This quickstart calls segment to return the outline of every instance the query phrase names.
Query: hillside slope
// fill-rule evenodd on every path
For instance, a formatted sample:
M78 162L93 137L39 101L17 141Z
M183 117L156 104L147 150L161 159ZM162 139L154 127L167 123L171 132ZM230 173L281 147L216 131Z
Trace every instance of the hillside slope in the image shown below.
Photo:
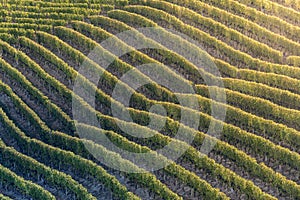
M1 4L0 43L0 199L203 199L300 199L300 10L299 5L277 0L82 0L2 0ZM147 153L152 160L126 153L124 151L139 154ZM202 58L205 66L199 67L193 58ZM172 151L158 151L169 144L173 144ZM192 141L176 135L181 131L185 137L192 136ZM208 152L203 152L204 145L212 146ZM182 151L178 159L173 159L172 155ZM154 171L155 164L167 164ZM155 63L154 74L148 63ZM88 97L90 91L94 94L93 98ZM118 170L115 164L125 170ZM185 56L179 52L189 52ZM80 83L85 85L78 89Z

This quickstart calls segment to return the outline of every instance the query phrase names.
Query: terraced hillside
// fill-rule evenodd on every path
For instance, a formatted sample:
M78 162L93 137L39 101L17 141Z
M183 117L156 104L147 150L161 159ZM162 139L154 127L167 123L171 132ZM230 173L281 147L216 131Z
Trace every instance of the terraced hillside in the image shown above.
M0 199L131 199L300 199L300 1L274 0L55 0L2 0L0 10L1 19L0 28L0 181ZM215 65L222 76L218 77L208 70L201 70L188 58L181 55L166 44L160 42L141 31L145 27L155 27L161 34L194 51L199 55L205 54ZM195 93L173 92L159 83L144 70L136 67L154 62L159 68L161 77L175 77L180 83L191 85ZM101 138L107 138L117 146L128 151L142 154L146 152L159 163L169 162L167 166L158 170L146 170L135 157L128 156L101 142ZM78 121L74 113L74 103L98 119L100 126L84 121ZM95 91L94 101L73 91L78 78ZM135 49L132 44L117 35L129 30L140 43L161 47ZM172 161L172 155L157 150L173 142L178 149L187 147L182 156ZM122 78L128 71L134 71L134 77L148 83L136 89ZM119 95L116 99L114 92L118 84L125 91L133 93L127 106ZM181 104L179 96L183 98L194 98L199 105L195 110ZM184 112L189 112L191 117L199 116L198 126L180 120ZM132 121L113 115L112 106L130 114ZM227 102L211 98L211 91L224 91ZM191 143L176 137L179 130L194 137ZM130 173L116 169L104 163L114 163L139 173ZM219 110L225 110L227 116L223 119L214 116L213 106ZM206 141L215 146L206 154L202 153L201 148ZM87 62L91 71L90 77L79 70ZM113 48L107 49L103 42L110 38L114 38ZM101 58L114 58L107 68L102 65ZM212 125L214 131L220 130L220 138L208 133ZM103 74L97 83L91 79L93 74ZM101 161L88 150L88 146L100 154ZM116 55L120 49L130 49L128 53L121 56ZM140 134L153 137L147 138L133 137L130 133ZM100 56L90 56L96 48ZM207 84L208 79L213 80L220 84ZM159 122L164 122L163 127L156 127ZM78 132L84 132L86 137L82 137Z

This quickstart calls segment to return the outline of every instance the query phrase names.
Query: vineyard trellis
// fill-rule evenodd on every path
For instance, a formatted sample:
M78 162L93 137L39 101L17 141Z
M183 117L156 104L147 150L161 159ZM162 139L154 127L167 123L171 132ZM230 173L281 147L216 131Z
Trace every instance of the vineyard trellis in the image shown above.
M297 1L267 0L208 0L204 1L190 0L29 0L1 0L0 5L0 135L0 199L133 199L300 199L300 63L300 6ZM214 62L223 77L218 77L203 69L200 74L196 65L186 58L168 48L166 44L160 43L138 30L142 27L157 27L164 36L175 40L180 44L201 54L207 51L209 59ZM192 85L196 94L175 93L161 85L136 66L149 63L157 64L163 73L175 78L180 82ZM105 137L123 149L138 153L149 152L152 158L160 162L170 162L168 166L156 171L146 171L140 163L145 161L122 154L101 141ZM72 111L72 104L74 100L89 114L94 114L101 126L75 121ZM129 29L143 43L159 47L156 49L136 49L115 35ZM78 78L95 91L95 103L73 91L74 82ZM174 141L177 151L183 146L187 149L178 160L170 160L170 156L156 150ZM205 85L205 78L224 83L226 103L212 100L210 92L223 89L215 85ZM136 78L150 83L136 90L121 77L129 71L133 71ZM119 57L100 43L109 38L114 38L116 48L132 50L128 54ZM129 105L125 105L112 95L117 83L125 91L132 94ZM78 70L83 62L88 62L90 73L103 74L97 85ZM199 127L195 128L181 121L182 112L188 112L193 116L199 116ZM195 98L200 108L193 109L180 105L178 98ZM191 144L175 137L179 128L187 134L196 136ZM112 106L129 113L132 118L131 122L112 114ZM226 111L226 117L223 121L212 115L212 104ZM206 134L211 124L222 128L221 137L217 138ZM200 153L201 146L207 138L211 144L215 143L213 150L207 155ZM142 173L129 173L116 170L103 163L118 163L123 167ZM147 139L135 138L120 128L120 123L129 131L153 136ZM159 130L145 126L152 121L165 121L165 126ZM115 59L113 63L106 69L98 61L106 57ZM197 41L201 46L197 47L184 37L176 35L175 30ZM165 115L149 111L156 104L165 109ZM87 150L87 145L101 155L104 162L98 160ZM96 48L102 54L97 58L90 58L88 54ZM81 138L78 131L85 131L87 138Z

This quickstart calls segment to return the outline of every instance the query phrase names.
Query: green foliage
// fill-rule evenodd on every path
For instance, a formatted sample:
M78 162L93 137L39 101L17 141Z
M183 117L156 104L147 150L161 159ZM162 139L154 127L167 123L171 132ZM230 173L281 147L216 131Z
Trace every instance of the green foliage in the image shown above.
M0 117L0 121L5 124L10 136L17 140L19 146L23 149L27 151L27 153L34 152L32 153L37 154L44 158L47 157L47 160L52 159L52 161L67 164L84 174L89 174L93 176L107 187L111 189L116 197L121 197L125 199L140 199L131 193L127 191L126 187L120 184L116 178L109 174L100 166L96 164L91 161L74 154L73 152L66 151L44 143L41 141L34 139L32 139L25 135L19 128L14 125L12 121L8 119L7 115L0 109L1 116ZM61 143L61 140L58 136L57 143ZM56 142L53 137L53 139L47 142Z
M213 189L209 187L211 186L204 186L208 189L205 189L209 191ZM159 188L160 191L162 189L162 187L158 187L156 189L154 188L153 187L154 191L157 191L158 189ZM71 145L67 145L70 146L74 148L78 145L73 144ZM61 143L55 142L56 146L57 145ZM200 189L199 187L199 191L203 191L203 188ZM61 139L60 139L57 141L65 141ZM201 182L197 177L196 180L200 181ZM202 182L202 184L207 184L204 182ZM115 126L109 126L110 128ZM191 176L194 177L193 179L195 179L195 177L196 176ZM170 194L169 194L165 196L170 196ZM161 140L161 139L162 138L158 139ZM214 193L215 195L217 194L215 193ZM162 192L158 192L160 193Z
M221 1L215 0L209 0L207 1L202 1L204 2L215 6L237 15L241 16L250 20L274 32L283 35L287 38L288 38L297 42L299 41L300 29L298 26L294 26L279 18L265 14L261 12L259 12L255 9L239 3L239 2L232 0L225 0ZM292 15L291 12L288 14Z
M290 92L286 90L282 90L277 88L268 86L263 84L254 82L246 81L240 79L226 78L225 78L221 80L223 80L225 87L231 90L240 92L241 93L256 97L259 97L270 101L274 103L285 107L288 108L299 110L300 108L300 99L299 101L300 96L294 93Z
M227 43L234 40L237 44L233 48L239 49L257 58L264 60L271 61L277 63L281 63L283 59L282 53L271 48L264 44L258 42L232 29L228 28L224 25L209 18L204 17L197 13L184 7L178 6L174 4L166 2L150 1L145 1L145 5L162 10L180 19L182 19L189 24L193 23L197 25L201 29L207 30L210 35L220 37L220 36L224 37L223 42Z
M27 88L29 92L32 96L40 101L44 107L48 109L51 114L56 117L58 117L65 126L69 127L69 130L73 130L72 129L69 124L71 120L66 114L62 112L61 108L60 108L52 103L51 102L48 97L45 96L36 88L17 70L5 62L4 60L0 59L0 63L2 71L5 72L15 79L14 80L19 82L19 83ZM32 67L35 71L40 71L41 74L42 72L40 68L36 63L32 62L29 58L25 56L25 54L18 51L13 48L6 43L2 41L0 43L1 48L3 52L7 52L11 54L16 58L23 62L27 65ZM48 77L50 77L49 74Z
M260 123L253 123L247 122L248 126L253 124L253 128L259 131L262 132L266 132L270 134L270 136L275 138L279 141L283 139L289 143L293 143L296 146L299 140L295 138L297 138L299 134L294 131L291 131L295 133L291 134L288 132L285 133L285 136L281 135L281 131L278 131L283 129L281 125L280 129L276 129L276 133L278 133L279 134L275 135L273 129L269 129L272 131L268 131L270 125L271 123L273 127L275 127L279 125L271 122L267 122L267 121L260 118L254 118L257 120L263 120L263 123L265 123L265 128L256 125ZM263 114L261 115L266 116L271 112L267 112L263 109L257 109L256 106L256 99L254 98L249 98L252 99L251 102L248 101L248 103L244 103L242 107L246 106L246 104L251 103L253 104L252 109L249 110L251 111L262 112ZM240 114L236 114L237 111L233 111L236 112L229 116L235 118L233 121L229 120L229 122L235 121L237 120L242 122L245 117L248 121L252 121L253 116L246 114L246 116L242 118L236 117L233 116L240 116ZM290 123L292 126L294 122L293 118L298 116L295 112L295 116L290 118ZM270 105L270 110L273 106L276 111L274 114L276 115L277 109L278 111L278 106ZM290 116L288 110L287 112L286 110L281 112L286 113L286 116ZM239 124L235 123L237 125L241 127L245 127L243 123ZM259 104L263 106L266 101L264 101ZM205 109L211 105L207 104L206 105ZM240 103L238 99L237 101L235 102ZM206 104L200 103L204 106ZM239 99L237 96L234 98ZM247 97L243 96L244 100L245 98ZM278 114L279 118L281 114ZM249 129L251 129L252 127L250 126ZM234 102L231 103L235 104ZM285 120L287 119L282 119Z
M204 46L217 49L219 53L229 58L229 63L235 65L240 68L246 69L250 69L259 71L276 73L277 74L289 76L293 78L299 78L299 75L295 75L300 72L300 68L291 68L290 66L284 65L275 64L259 60L260 59L253 58L247 54L234 49L233 48L202 31L184 23L175 17L165 12L150 7L142 6L129 6L124 8L128 11L140 14L138 18L139 20L134 21L133 19L129 20L129 18L133 18L136 14L132 14L121 11L115 10L108 13L109 16L115 18L116 14L123 16L116 18L122 21L133 22L142 26L153 26L154 21L161 23L162 21L172 27L176 30L187 35L196 40ZM151 25L148 18L152 18ZM141 15L147 17L147 18L142 18ZM147 23L143 22L147 19Z
M285 52L290 55L299 55L300 51L299 50L299 44L279 34L277 34L249 20L234 14L222 9L209 5L207 1L203 2L196 0L187 0L183 1L175 0L166 0L166 1L182 6L187 7L193 10L198 13L202 14L226 25L227 26L232 28L256 40L266 44L271 47L278 50Z
M83 146L82 145L80 140L76 138L71 139L59 133L53 133L53 131L51 135L51 139L49 135L44 135L43 139L52 141L52 145L59 146L64 149L67 148L71 150L77 154L84 154L85 151ZM140 180L139 176L132 175L133 179L146 185L146 186L153 185L153 188L149 188L166 198L171 196L172 197L173 196L177 198L175 194L170 191L167 187L161 187L161 185L156 186L158 185L156 184L160 184L157 179L150 178L155 182L143 181L145 180ZM30 117L29 113L33 113L31 115L33 118L32 123L36 125L36 126L40 126L45 133L50 132L49 128L45 126L43 122L31 111L27 108L25 110ZM106 152L101 154L109 156L105 159L107 160L112 159L112 157L116 156L115 154L111 154L111 153ZM91 145L88 145L94 148L97 148L97 152L98 152L102 149L99 145L91 144L88 142ZM120 159L120 157L117 157L117 163L120 163L125 162ZM132 165L127 167L130 168L136 167ZM123 194L118 192L119 193L116 193L117 196ZM153 176L152 174L148 173L148 176ZM27 39L28 44L31 41ZM14 96L14 100L18 97ZM23 37L22 40L26 40ZM20 106L23 103L19 103ZM68 144L67 147L64 145ZM68 92L64 93L67 94ZM31 44L33 44L32 41Z
M32 158L20 153L14 149L10 147L7 147L1 140L0 145L0 150L1 154L5 159L5 163L8 162L12 162L16 165L22 166L23 172L28 171L33 171L38 174L43 176L47 182L48 182L54 185L63 189L67 188L71 191L75 193L77 198L82 199L97 199L90 194L88 192L84 187L74 180L73 180L71 176L67 175L64 173L50 168L38 162Z
M267 14L276 16L280 18L284 21L286 21L294 25L299 25L300 23L300 13L295 11L295 10L288 8L271 1L255 0L239 0L239 2L246 5L247 6L253 7L260 11L262 11ZM295 1L295 5L297 4Z
M290 118L298 118L297 110L289 110L270 103L268 101L246 95L241 94L230 90L226 90L226 99L228 103L233 106L219 105L222 107L226 107L227 113L226 122L232 124L241 128L249 131L253 129L258 132L262 135L268 135L268 137L273 139L279 143L280 142L285 141L286 142L295 148L299 148L300 137L299 133L295 129L289 128L279 122L286 122L283 124L288 124L292 127L298 128L296 124L294 124L296 120ZM210 110L211 100L207 98L209 98L208 86L196 85L197 93L204 97L199 97L199 101L201 109L200 110L210 115ZM242 111L241 109L254 113L255 115ZM288 117L284 119L280 119L279 117L287 115ZM273 118L274 121L267 120L269 118ZM262 115L264 118L257 116L258 115ZM278 123L274 122L278 119ZM292 120L289 122L284 120ZM212 89L216 87L211 86ZM240 106L240 109L236 108ZM269 114L272 113L272 116Z
M296 0L287 0L289 1L285 0L274 0L274 2L278 2L277 3L282 5L286 7L288 7L294 9L298 11L300 11L300 2Z
M205 155L201 155L197 149L206 138L211 143L216 142L214 152L229 159L252 176L270 184L275 187L282 193L296 199L300 198L300 188L298 184L275 172L271 167L257 161L236 147L248 148L259 156L266 156L281 164L286 164L295 169L300 169L300 154L278 145L270 141L283 142L293 148L299 149L300 137L299 111L300 77L299 64L300 46L297 42L299 38L300 28L291 24L298 24L298 13L269 1L231 0L218 1L212 0L203 2L194 0L179 1L175 0L158 1L126 0L50 0L44 1L24 0L20 1L8 0L8 4L2 3L0 10L2 18L0 25L0 38L6 42L0 41L0 53L29 68L50 87L54 89L67 102L76 101L88 112L94 114L99 120L102 129L83 124L77 124L90 138L77 138L74 122L68 115L4 59L0 58L0 72L8 76L13 81L24 86L28 95L47 109L49 113L59 119L70 131L69 135L50 129L44 121L5 84L0 81L0 90L8 96L22 116L29 121L36 133L22 132L23 124L6 114L10 112L1 104L0 121L7 131L7 138L14 138L22 154L0 142L1 155L9 162L24 166L24 170L33 170L46 177L46 181L60 188L66 188L75 193L78 199L95 199L83 186L64 173L46 166L49 162L57 162L65 164L85 175L93 176L111 190L116 198L129 199L140 199L97 164L89 160L91 156L85 148L84 143L88 145L107 161L120 164L126 168L140 170L145 173L124 174L131 180L147 188L163 199L183 199L157 179L153 173L144 171L135 165L134 159L123 157L110 149L110 145L102 145L98 140L89 140L99 137L107 137L114 143L124 149L135 152L150 152L154 159L164 162L168 160L166 155L157 154L154 150L172 141L179 145L173 150L178 151L181 146L189 147L183 156L184 161L189 161L198 169L203 169L221 182L254 199L276 199L262 190L252 182L239 175ZM156 63L164 70L164 74L178 77L180 81L192 84L197 91L200 110L190 110L191 117L198 115L201 119L199 129L193 129L180 122L181 111L188 108L179 105L176 96L166 88L162 87L129 64L121 60L98 44L109 37L113 37L113 33L140 27L159 27L159 25L177 30L197 40L207 48L215 48L221 54L209 56L215 63L223 76L231 78L218 78L203 70L199 76L197 67L181 56L167 49L156 50L156 54L164 58L164 64L139 51L133 49L124 42L116 38L115 47L132 50L130 60L139 64ZM128 108L109 96L119 79L83 53L92 50L97 47L104 57L115 57L114 68L120 76L130 70L135 70L137 78L151 81L140 94L126 84L121 82L124 91L133 92L132 107ZM77 77L96 91L96 99L104 108L101 112L92 108L90 104L80 97L74 94L72 90L49 74L22 51L24 47L29 49L58 68L72 84ZM226 195L192 172L173 162L162 170L199 193L206 199L229 199ZM203 79L202 75L211 80L223 81L226 87L227 101L232 106L216 103L218 107L227 109L226 121L222 122L210 116L212 101L208 99L209 95L207 86L202 85ZM55 199L52 195L38 185L22 179L1 165L0 172L2 181L8 182L25 194L38 199ZM90 73L103 73L100 88L78 73L75 66L71 66L63 60L64 56L74 60L78 66L85 61L90 65ZM111 116L109 109L112 105L129 112L135 123L130 123ZM195 135L195 139L191 147L173 137L181 126L185 133ZM141 140L130 137L119 128L118 124L125 126L131 131L156 135L148 140ZM204 134L210 123L222 128L222 141ZM166 120L166 126L158 132L143 126L149 122L149 116L156 120ZM155 104L163 105L167 112L167 117L148 113L148 109ZM135 30L136 37L146 44L158 45ZM262 8L268 13L278 15L282 12L284 20L256 11ZM45 47L56 49L59 55L53 53ZM207 33L195 28L195 24L205 29ZM231 40L235 40L237 45L229 46ZM222 42L214 37L222 34ZM177 38L177 42L184 45L184 40ZM180 72L182 77L175 74L172 70ZM165 31L166 36L173 37L171 33ZM204 53L196 47L192 46L199 53ZM108 17L98 15L107 12ZM28 156L43 160L39 162ZM8 44L12 44L22 49L17 49ZM78 45L83 52L75 49ZM283 62L294 66L282 65ZM283 56L290 56L285 60Z
M11 198L6 196L2 194L0 194L0 199L3 200L11 200Z
M44 189L40 186L24 179L22 177L18 176L14 173L8 169L0 165L0 179L1 183L6 184L11 184L16 188L20 190L23 194L28 195L35 199L46 200L54 200L55 198L52 194Z
M298 56L289 56L287 59L287 63L290 65L292 65L296 67L300 67L300 57Z

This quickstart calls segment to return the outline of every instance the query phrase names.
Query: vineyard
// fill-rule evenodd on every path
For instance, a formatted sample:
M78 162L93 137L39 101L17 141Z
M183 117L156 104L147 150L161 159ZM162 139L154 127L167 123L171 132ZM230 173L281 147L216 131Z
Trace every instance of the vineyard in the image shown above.
M208 199L251 199L256 200L269 199L300 199L300 1L296 0L52 0L1 0L0 16L0 199L57 199L61 200L112 199L144 200L159 199ZM175 91L161 84L159 80L170 78L183 87L189 86L195 93L187 93L179 88ZM201 68L192 61L193 55L201 55L206 64L211 63L217 69ZM174 160L171 151L158 151L172 143L175 153L185 149L181 156ZM140 154L147 154L152 160L128 155L124 151ZM146 166L154 167L154 163L169 163L158 170L149 170ZM131 42L121 37L123 32L130 32L135 39ZM157 66L154 77L146 66L152 62ZM125 95L116 95L116 88L131 95L127 105ZM152 28L160 33L153 38L144 31ZM179 131L186 136L193 136L191 142L176 136ZM94 99L87 98L83 92L93 90ZM75 91L78 81L83 82L85 88ZM99 125L89 121L88 116L94 116ZM147 83L139 87L135 86L135 80ZM205 144L212 147L206 153L202 151ZM186 49L191 54L190 58L181 54ZM171 47L175 44L181 47L178 52ZM132 72L130 82L123 77ZM114 169L115 164L129 171ZM167 38L173 41L171 45L165 40L159 38ZM131 120L124 118L123 113L130 115ZM74 113L74 105L81 108ZM81 73L84 65L88 72ZM112 143L103 143L106 138ZM99 74L99 81L93 80ZM91 56L96 49L97 55ZM182 99L188 100L182 105ZM117 151L114 145L122 149Z

